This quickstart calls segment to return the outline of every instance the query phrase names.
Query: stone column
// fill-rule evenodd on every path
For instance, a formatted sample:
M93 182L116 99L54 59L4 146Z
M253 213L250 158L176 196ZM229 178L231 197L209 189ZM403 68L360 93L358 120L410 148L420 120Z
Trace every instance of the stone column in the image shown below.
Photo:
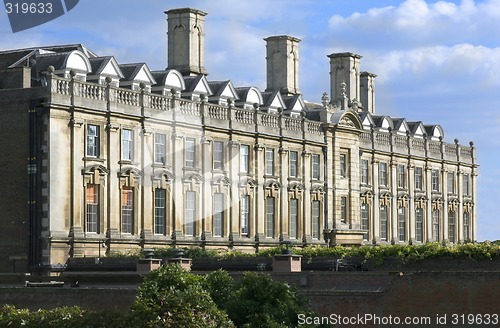
M449 224L448 218L449 210L449 206L450 204L448 198L448 171L443 165L443 167L441 171L441 189L443 197L442 224L443 226L441 236L442 234L442 240L449 240L449 228L448 224Z
M201 222L197 222L197 226L201 226L200 232L205 240L211 240L213 236L213 204L212 175L212 140L205 137L203 137L200 142L201 150L195 155L201 155L201 159L200 162L202 175L204 178L202 182L202 189L200 193L199 202L200 214Z
M107 187L108 205L107 217L108 217L107 233L109 238L113 239L119 237L120 232L121 198L118 174L118 163L120 160L121 139L119 125L109 121L106 128L107 132L107 155L109 174Z
M288 208L289 202L288 181L289 171L289 150L282 147L280 147L278 151L278 165L279 165L277 174L282 187L280 191L280 198L275 200L280 202L276 204L279 209L279 212L283 214L278 216L277 219L278 224L275 226L278 227L277 235L280 240L289 240L289 212Z
M229 172L230 187L228 200L229 200L228 206L229 234L229 240L236 240L240 238L240 201L238 181L239 181L239 157L240 143L234 140L230 140L227 147L228 158L226 162L227 168Z
M264 182L265 168L264 164L265 158L265 148L260 144L256 142L254 149L254 156L255 174L257 178L257 186L255 194L255 200L254 204L255 220L255 235L256 241L261 241L265 240L265 201L266 201L265 197Z
M182 225L184 220L184 192L183 177L184 155L184 136L174 132L172 136L173 146L172 158L173 164L173 170L174 178L172 184L172 195L174 208L173 215L173 228L172 226L173 233L172 238L177 239L182 238L184 234Z
M154 152L154 136L153 131L147 128L143 128L140 135L141 143L140 141L141 149L141 159L143 176L142 181L143 185L141 189L142 203L143 207L142 208L141 223L139 228L142 238L149 239L153 237L154 203L154 187L152 184L152 167Z
M398 201L397 178L397 162L392 158L389 165L389 172L391 194L392 196L390 208L388 211L389 213L389 218L388 222L390 235L387 239L391 241L391 243L398 242Z

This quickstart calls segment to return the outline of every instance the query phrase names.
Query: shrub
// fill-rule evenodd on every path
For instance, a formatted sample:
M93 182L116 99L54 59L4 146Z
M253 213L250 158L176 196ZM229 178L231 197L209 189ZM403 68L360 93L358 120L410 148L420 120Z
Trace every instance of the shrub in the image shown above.
M176 265L169 265L150 272L138 289L137 296L131 310L130 322L133 327L191 327L195 328L216 327L235 327L224 312L217 308L209 293L203 288L202 277L187 272Z

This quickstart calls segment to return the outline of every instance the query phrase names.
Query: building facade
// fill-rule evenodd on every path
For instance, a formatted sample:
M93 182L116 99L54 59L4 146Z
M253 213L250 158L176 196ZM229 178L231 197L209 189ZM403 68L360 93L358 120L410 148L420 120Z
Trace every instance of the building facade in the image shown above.
M69 257L91 257L141 248L180 247L232 248L253 251L288 240L297 245L349 245L443 241L458 243L475 239L476 229L475 205L477 167L474 144L445 143L441 126L381 115L375 112L375 74L360 71L360 56L352 53L329 54L331 80L330 95L325 93L319 103L304 102L298 86L298 39L290 36L266 37L267 87L263 92L256 87L237 87L230 81L210 81L204 66L204 11L186 8L168 11L168 69L152 72L145 63L120 64L111 56L99 56L82 45L67 45L13 50L0 52L0 106L2 129L2 178L8 190L7 201L0 204L0 266L2 271L53 270L64 265Z

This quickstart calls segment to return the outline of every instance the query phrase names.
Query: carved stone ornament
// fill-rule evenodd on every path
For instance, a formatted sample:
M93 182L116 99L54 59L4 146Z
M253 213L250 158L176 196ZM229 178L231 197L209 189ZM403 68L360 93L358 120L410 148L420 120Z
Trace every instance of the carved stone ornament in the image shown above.
M353 121L348 118L349 117L343 116L345 117L342 117L339 123L339 125L351 127L355 128L355 125Z

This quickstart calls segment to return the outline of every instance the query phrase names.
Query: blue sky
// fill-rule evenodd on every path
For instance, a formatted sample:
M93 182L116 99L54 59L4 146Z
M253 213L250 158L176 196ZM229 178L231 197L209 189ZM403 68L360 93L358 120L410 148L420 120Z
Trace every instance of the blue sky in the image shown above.
M445 131L445 141L452 142L456 137L464 146L473 140L477 148L479 167L477 208L478 212L478 240L500 240L499 206L500 166L496 161L500 159L500 112L498 108L500 83L500 0L427 1L421 0L392 1L338 0L239 0L185 1L135 0L82 0L74 9L56 20L23 32L12 34L5 11L0 12L0 50L25 47L70 43L82 43L100 55L114 55L119 63L146 62L151 69L162 69L166 67L166 23L165 10L184 7L192 7L206 12L205 63L209 80L231 79L237 86L252 85L265 90L265 36L287 34L300 38L300 87L305 99L319 102L322 93L329 90L329 63L326 55L335 52L354 52L362 55L362 69L377 74L376 87L376 112L423 122L429 124L441 124Z

